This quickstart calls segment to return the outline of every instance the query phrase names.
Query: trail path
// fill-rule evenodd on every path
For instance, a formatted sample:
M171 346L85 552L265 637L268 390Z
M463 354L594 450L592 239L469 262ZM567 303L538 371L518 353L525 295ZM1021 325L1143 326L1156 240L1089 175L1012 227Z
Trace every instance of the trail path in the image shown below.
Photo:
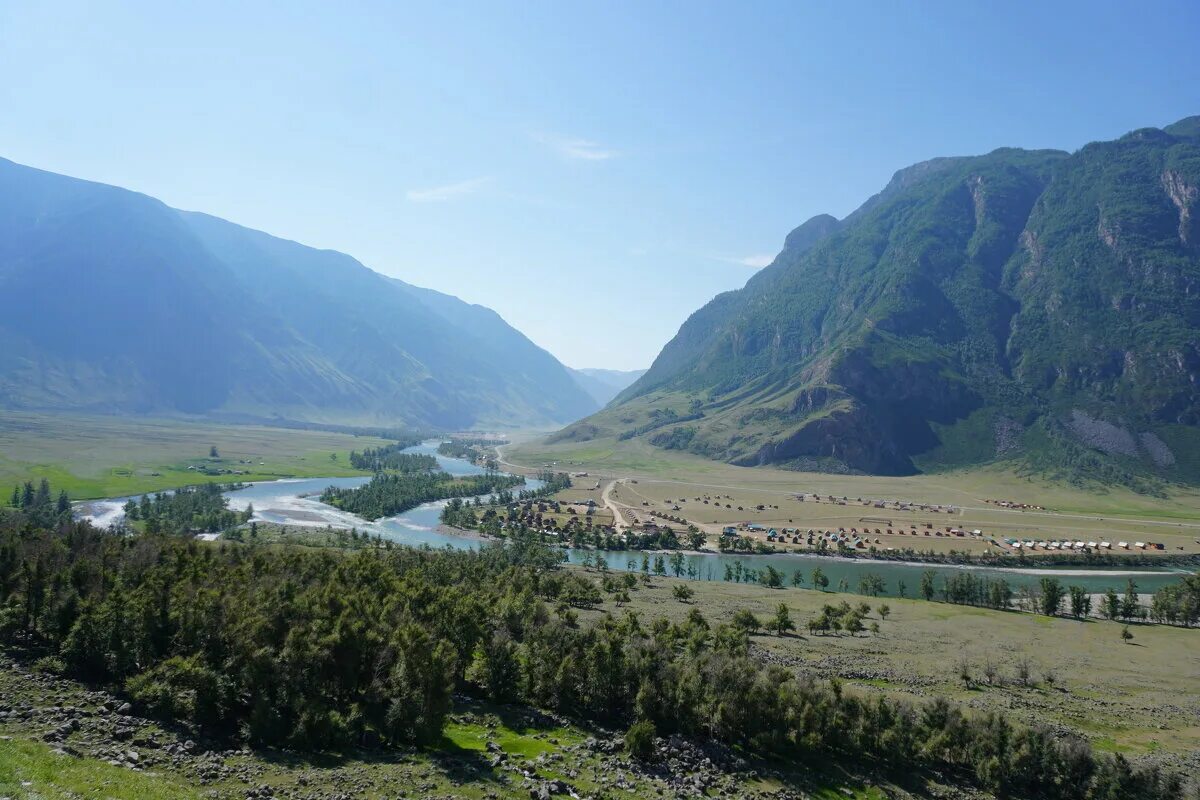
M1114 513L1108 515L1010 509L989 505L969 505L955 503L960 515L964 512L983 512L1010 515L1014 518L1027 517L1097 522L1122 523L1138 525L1168 527L1187 530L1200 530L1200 522L1188 520L1155 519ZM706 483L699 480L690 481L637 475L640 481L649 484L671 484L683 486L746 491L788 496L797 494L796 490L767 488L757 485ZM623 519L615 511L617 503L607 500L609 491L614 488L616 483L625 483L631 476L615 477L605 491L606 504L618 519ZM497 448L502 465L518 469L530 469L505 460L502 452L505 445ZM1055 525L1042 522L1041 526L1050 529L1077 530L1077 525ZM964 495L977 502L981 502L972 493L962 489L946 487L947 491ZM1114 529L1108 532L1114 535L1139 535L1137 530ZM1010 527L1002 523L998 524L1003 527Z
M616 486L624 481L617 479L609 482L604 488L602 492L602 500L606 508L610 510L614 518L614 526L618 532L626 530L629 526L626 523L622 511L622 507L613 499L612 495Z

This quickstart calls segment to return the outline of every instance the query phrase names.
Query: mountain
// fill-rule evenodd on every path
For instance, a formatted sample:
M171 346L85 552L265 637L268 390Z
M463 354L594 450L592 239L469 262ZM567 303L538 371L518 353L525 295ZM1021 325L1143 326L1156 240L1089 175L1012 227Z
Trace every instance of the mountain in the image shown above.
M572 376L580 387L590 395L600 406L604 406L615 396L630 385L644 374L646 370L634 370L626 371L594 368L588 369L576 369L568 368Z
M380 275L346 254L307 247L202 214L179 211L145 195L37 170L0 159L0 295L9 301L0 320L0 407L85 410L109 413L197 414L364 424L388 423L454 429L478 426L541 426L566 423L598 408L563 365L486 308Z
M739 290L719 295L689 318L646 373L604 410L553 435L557 441L609 436L646 438L650 443L744 465L772 464L805 469L900 474L1008 459L1072 469L1104 480L1137 480L1140 475L1200 477L1200 116L1167 127L1135 131L1115 141L1092 143L1074 153L1002 149L983 156L935 159L899 171L885 188L842 221L822 214L791 232L780 255Z

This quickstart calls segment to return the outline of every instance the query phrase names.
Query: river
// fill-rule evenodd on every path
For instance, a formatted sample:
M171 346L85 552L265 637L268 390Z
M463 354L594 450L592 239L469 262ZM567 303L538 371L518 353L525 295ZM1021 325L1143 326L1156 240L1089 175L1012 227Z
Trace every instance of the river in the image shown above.
M941 577L969 570L981 577L1002 578L1016 591L1023 586L1035 586L1043 576L1056 576L1066 584L1078 585L1095 594L1111 588L1123 592L1128 578L1133 578L1142 594L1179 581L1181 570L1142 568L1126 569L1082 568L1026 569L916 564L800 554L742 555L695 553L685 555L685 564L693 566L698 580L724 580L725 567L740 561L745 569L764 570L769 565L783 573L789 586L794 571L803 574L804 586L811 586L811 571L819 566L834 590L844 578L851 591L856 591L861 577L872 572L885 580L884 596L897 596L900 581L905 583L909 597L917 593L923 571L932 570ZM478 537L450 532L439 524L440 513L447 501L429 502L396 516L371 522L320 502L318 496L327 486L356 487L370 480L369 476L342 478L287 479L253 484L226 494L233 509L243 510L253 503L255 520L289 525L352 528L404 545L441 547L474 548L481 543ZM404 452L433 454L443 470L454 475L482 474L483 469L466 461L437 454L437 441L427 441ZM109 525L120 520L125 497L93 502L84 513L98 524ZM642 552L611 551L603 553L611 569L626 570L631 560L640 569ZM567 550L568 560L578 563L593 553L589 551ZM542 482L527 478L525 489L538 488Z

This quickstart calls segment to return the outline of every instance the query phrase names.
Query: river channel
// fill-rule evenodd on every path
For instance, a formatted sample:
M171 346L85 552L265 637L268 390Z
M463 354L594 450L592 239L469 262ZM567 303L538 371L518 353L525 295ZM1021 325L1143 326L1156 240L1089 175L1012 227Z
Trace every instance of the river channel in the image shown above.
M1179 581L1181 571L1172 569L1134 568L1081 568L1025 569L921 564L800 554L730 555L715 553L686 553L685 567L700 580L724 580L726 567L741 562L744 569L764 571L769 565L783 573L788 584L796 570L802 574L805 586L811 586L812 571L819 566L833 590L844 580L853 592L864 574L873 573L884 579L886 596L895 596L902 581L911 597L917 592L923 571L932 570L940 577L970 570L978 576L1005 580L1014 589L1036 585L1041 577L1052 575L1097 594L1111 588L1122 592L1131 577L1142 594ZM438 523L445 501L427 503L396 516L371 522L320 502L319 495L327 486L352 487L367 483L369 476L283 480L258 483L227 493L231 508L242 510L253 504L255 520L288 525L353 528L405 545L438 547L475 548L482 542L478 537L454 533ZM441 468L452 475L481 474L483 469L469 462L437 454L437 441L427 441L404 452L434 454ZM119 520L125 497L91 503L88 515L99 524L109 525ZM603 553L609 567L615 570L640 569L642 552L611 551ZM595 554L589 551L566 550L567 559L577 563ZM538 488L541 482L527 478L525 489Z

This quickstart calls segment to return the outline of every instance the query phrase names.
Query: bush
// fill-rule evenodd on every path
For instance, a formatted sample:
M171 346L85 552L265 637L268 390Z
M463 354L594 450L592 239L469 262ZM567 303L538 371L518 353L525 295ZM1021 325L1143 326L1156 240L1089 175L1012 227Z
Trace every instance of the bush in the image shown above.
M32 666L33 670L40 673L54 675L60 675L66 673L66 666L62 659L56 656L43 656L35 661Z
M656 729L652 721L646 720L640 720L632 725L626 733L624 739L626 748L630 756L642 760L648 760L653 757L656 734Z
M219 675L200 663L198 658L173 657L145 672L130 678L125 684L126 691L134 702L156 716L164 718L181 718L203 725L219 725L226 720L227 699L223 696L227 690L227 682Z
M750 634L757 633L761 626L759 619L750 611L746 609L741 609L735 613L732 619L732 624Z

